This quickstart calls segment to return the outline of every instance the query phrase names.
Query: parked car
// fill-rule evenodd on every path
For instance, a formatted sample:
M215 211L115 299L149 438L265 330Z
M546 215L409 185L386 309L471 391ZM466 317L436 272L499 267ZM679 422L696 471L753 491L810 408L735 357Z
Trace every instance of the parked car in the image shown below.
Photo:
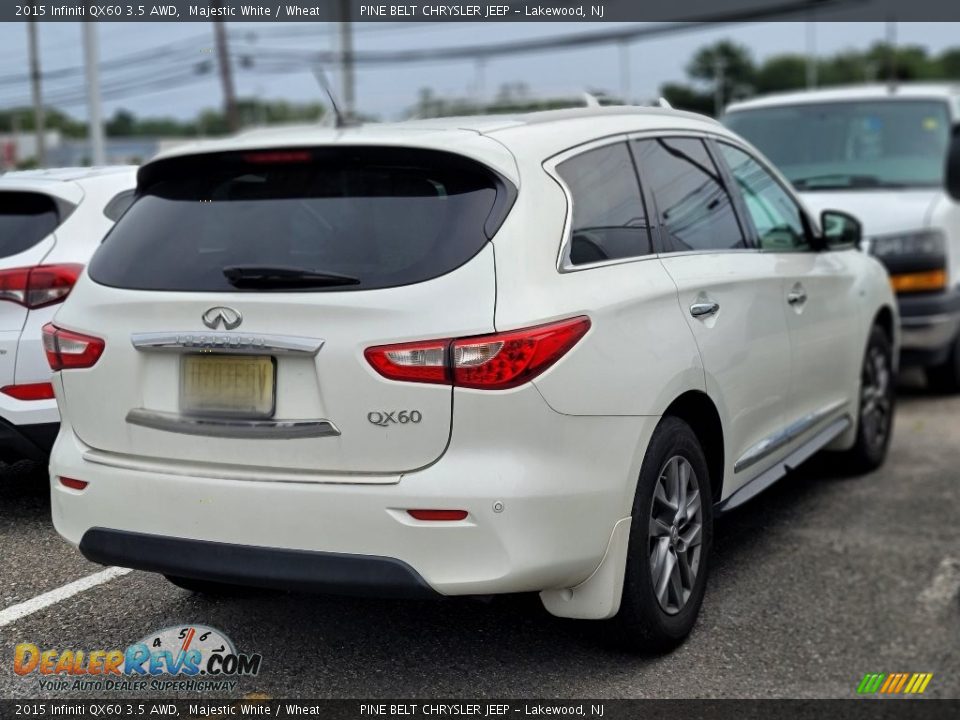
M59 417L50 380L50 370L42 348L41 327L52 319L103 236L131 199L136 180L135 167L108 167L12 172L0 176L0 462L30 459L45 462L59 427Z
M838 449L861 471L883 463L891 431L898 322L885 270L857 249L858 222L843 213L825 213L826 236L783 179L752 147L711 119L666 109L601 108L493 118L464 118L356 128L265 131L171 151L140 168L137 199L104 242L44 337L64 420L51 459L53 518L58 531L92 561L162 573L178 586L214 593L232 584L421 597L538 591L548 611L563 617L611 619L624 640L646 648L668 647L690 633L704 596L714 515L744 503L822 447Z
M839 208L854 214L864 222L865 249L888 266L901 314L904 364L923 366L931 385L943 391L960 392L960 203L945 190L945 167L953 129L960 123L960 85L873 85L774 95L731 105L723 122L755 144L785 174L812 209Z

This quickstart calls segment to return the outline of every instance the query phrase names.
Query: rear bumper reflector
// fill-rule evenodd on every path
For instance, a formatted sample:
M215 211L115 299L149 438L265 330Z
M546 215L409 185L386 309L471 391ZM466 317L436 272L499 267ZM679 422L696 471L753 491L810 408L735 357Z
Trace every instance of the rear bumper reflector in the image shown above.
M52 383L46 382L36 383L10 385L0 388L0 392L4 394L19 400L42 400L55 398Z

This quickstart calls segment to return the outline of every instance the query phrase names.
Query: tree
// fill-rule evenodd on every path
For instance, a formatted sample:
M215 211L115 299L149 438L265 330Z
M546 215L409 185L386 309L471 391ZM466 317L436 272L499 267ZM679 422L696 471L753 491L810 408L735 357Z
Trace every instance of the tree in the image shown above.
M721 85L721 97L724 103L734 98L752 94L756 80L756 68L749 49L745 46L737 44L729 40L723 40L713 45L702 48L696 53L687 67L687 73L690 78L701 82L708 87L711 95L716 93L716 83L718 78L722 78Z
M773 57L761 65L755 74L755 90L759 94L788 90L801 89L807 86L807 60L805 56L792 54Z
M130 112L123 109L118 109L114 113L112 118L105 123L105 131L107 136L116 137L127 137L135 135L136 125L136 117Z

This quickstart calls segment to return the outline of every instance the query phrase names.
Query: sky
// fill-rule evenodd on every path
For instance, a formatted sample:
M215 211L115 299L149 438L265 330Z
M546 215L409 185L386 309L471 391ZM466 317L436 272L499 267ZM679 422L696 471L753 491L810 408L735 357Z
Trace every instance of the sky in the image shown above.
M631 43L627 52L629 79L621 75L622 55L618 46L598 46L489 60L480 72L473 61L360 68L356 78L357 110L386 119L398 118L415 103L420 89L428 85L439 95L492 98L501 83L523 82L539 97L575 96L590 88L618 93L626 87L633 99L655 98L662 83L685 80L684 67L698 47L727 37L748 46L758 61L773 54L806 51L810 26L800 21L733 25ZM140 116L192 117L201 109L220 106L222 99L216 72L196 73L201 62L213 69L212 32L210 23L177 23L103 23L96 26L102 62L134 53L148 53L143 62L117 63L101 77L104 88L112 85L119 96L104 99L105 117L122 107ZM227 23L236 48L248 48L253 67L236 69L237 95L308 102L324 99L312 74L306 69L276 67L272 74L256 51L270 49L333 50L333 25L316 23ZM354 38L356 51L440 47L535 38L611 27L612 23L471 23L385 24L356 23ZM0 23L0 109L30 102L25 23ZM39 24L41 65L44 72L83 67L81 23ZM888 30L885 23L813 23L817 54L831 54L844 49L863 49L884 38ZM896 23L898 43L923 45L933 52L960 44L960 23ZM51 104L81 119L86 118L82 74L69 74L45 84L45 96ZM183 85L183 76L194 81Z

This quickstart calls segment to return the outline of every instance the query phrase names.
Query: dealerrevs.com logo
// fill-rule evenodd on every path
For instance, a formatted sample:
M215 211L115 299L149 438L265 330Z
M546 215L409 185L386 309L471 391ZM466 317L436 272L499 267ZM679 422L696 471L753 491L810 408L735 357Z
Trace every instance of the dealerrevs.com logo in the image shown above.
M231 639L220 631L207 626L195 624L169 627L147 636L123 649L98 649L90 650L42 648L32 643L19 643L14 650L14 673L27 678L36 677L40 690L101 691L159 691L170 690L193 691L229 691L235 688L240 677L255 676L260 672L261 654L238 653Z

